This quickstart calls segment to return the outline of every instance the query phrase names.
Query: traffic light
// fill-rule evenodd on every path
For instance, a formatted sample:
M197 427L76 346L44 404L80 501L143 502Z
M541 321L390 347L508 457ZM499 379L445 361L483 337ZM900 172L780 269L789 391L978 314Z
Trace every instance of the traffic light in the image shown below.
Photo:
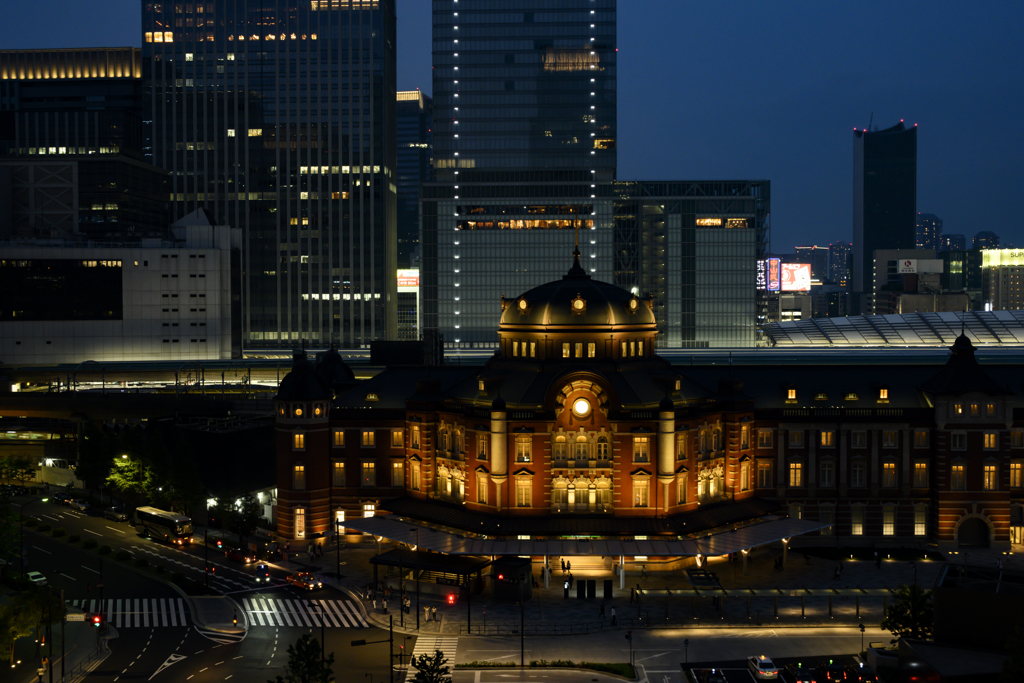
M625 633L625 638L627 641L631 641L632 638L631 631L627 631L626 635Z
M453 593L449 593L447 596L447 603L450 605L454 605L456 601L456 595Z
M237 613L233 613L233 625L237 627L238 624Z
M499 573L498 578L499 581L504 581L504 575Z
M102 624L102 615L97 613L98 614L93 614L91 620L94 627L99 628Z
M213 564L207 563L206 566L206 572L209 573L215 573L215 567Z

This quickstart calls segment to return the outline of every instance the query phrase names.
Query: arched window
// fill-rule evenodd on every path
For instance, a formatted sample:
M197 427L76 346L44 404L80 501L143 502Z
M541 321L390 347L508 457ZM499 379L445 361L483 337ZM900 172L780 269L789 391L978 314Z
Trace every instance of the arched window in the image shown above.
M563 460L566 459L566 440L565 436L556 436L554 440L553 453L553 459Z
M577 459L589 459L589 446L587 437L584 434L576 437L574 457Z
M455 454L459 455L463 454L465 450L464 443L464 437L462 431L459 429L455 429Z
M450 451L450 436L448 430L443 428L439 430L440 434L440 450L445 451Z
M607 438L602 436L598 438L597 445L597 459L607 460L611 458L610 444Z
M557 512L568 512L568 497L567 480L561 479L553 482L551 498L551 503L552 511Z
M718 451L722 449L722 439L721 430L717 428L713 430L712 441L712 448L714 451Z
M699 451L703 453L708 451L708 447L708 435L706 430L702 429L699 433Z

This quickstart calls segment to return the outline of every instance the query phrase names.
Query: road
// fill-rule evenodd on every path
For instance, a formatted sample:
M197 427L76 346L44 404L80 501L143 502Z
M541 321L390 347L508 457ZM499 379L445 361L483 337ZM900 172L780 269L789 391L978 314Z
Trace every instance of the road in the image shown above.
M216 572L210 579L211 588L234 600L249 629L241 637L201 630L194 624L183 596L164 581L59 539L26 529L25 544L30 569L43 572L55 587L64 589L66 599L88 611L101 610L116 635L110 642L112 653L89 677L88 681L182 681L267 680L284 673L288 647L307 632L319 639L323 622L327 653L334 653L338 680L389 680L388 631L369 627L357 604L346 594L327 586L311 594L288 585L283 572L272 570L272 585L255 586L253 566L225 560L222 552L209 549ZM686 661L730 668L729 680L743 680L741 667L744 657L762 653L777 659L804 658L811 662L833 653L852 654L861 650L861 634L855 629L682 629L633 632L633 656L651 682L672 683L683 682L682 665ZM84 513L41 501L25 509L28 514L83 538L95 537L99 544L128 552L131 558L144 558L152 565L199 580L205 579L205 546L174 548L140 537L129 524L107 521L94 511ZM520 662L520 640L515 637L416 637L397 634L393 644L394 662L441 648L453 662L490 661ZM622 630L587 635L525 639L525 660L629 661L630 645ZM498 670L478 673L457 671L455 683L520 680L518 671ZM575 680L566 671L551 675L534 672L535 680ZM368 644L352 646L358 639Z

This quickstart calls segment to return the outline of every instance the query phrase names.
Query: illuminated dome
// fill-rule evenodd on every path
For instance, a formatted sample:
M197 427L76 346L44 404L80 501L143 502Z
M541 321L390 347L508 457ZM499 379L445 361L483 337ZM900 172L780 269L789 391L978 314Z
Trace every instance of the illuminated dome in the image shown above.
M655 316L647 302L616 285L592 279L580 266L577 254L573 267L562 279L547 283L530 290L513 300L504 300L499 331L516 331L528 328L535 329L539 327L551 331L555 328L590 326L607 329L656 329Z
M641 360L653 356L657 327L650 300L644 300L617 286L592 279L580 265L578 248L574 253L574 264L567 274L558 280L541 285L512 300L502 299L502 313L499 327L500 357L528 361L570 361Z

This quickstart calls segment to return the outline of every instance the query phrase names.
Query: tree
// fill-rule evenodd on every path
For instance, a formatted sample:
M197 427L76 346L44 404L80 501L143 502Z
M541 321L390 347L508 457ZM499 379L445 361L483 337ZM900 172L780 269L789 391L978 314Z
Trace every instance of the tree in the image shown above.
M289 658L284 679L280 675L267 683L327 683L332 680L333 675L334 653L330 654L321 665L321 646L318 640L309 634L304 634L295 644L288 647L288 654Z
M82 427L80 435L81 439L75 471L78 478L83 481L88 488L94 489L104 482L112 468L115 455L116 441L111 433L92 422L86 422Z
M416 670L415 683L451 683L452 679L449 666L447 666L448 660L440 650L435 650L435 655L422 655L412 660L411 664Z
M22 483L35 476L36 468L28 458L7 458L0 462L0 474L8 484L12 479Z
M148 493L152 488L152 475L149 469L141 460L130 457L128 458L115 458L109 475L106 479L107 486L116 491L123 497L131 497L137 505L148 497Z
M246 545L247 537L255 531L262 519L262 506L253 494L244 494L239 500L228 520L230 530L238 535L242 546Z
M886 607L885 615L881 623L881 628L889 631L898 638L931 639L934 625L934 605L932 592L916 585L911 586L901 585L896 588L893 598Z
M19 533L18 516L13 506L0 506L0 558L6 561L10 561L15 555L19 547Z
M36 628L46 623L49 616L50 623L59 623L64 617L64 607L60 599L60 594L39 587L16 594L6 605L0 605L0 647L8 650L10 665L14 664L14 645L19 638L32 635ZM48 598L51 604L48 611L47 604Z

